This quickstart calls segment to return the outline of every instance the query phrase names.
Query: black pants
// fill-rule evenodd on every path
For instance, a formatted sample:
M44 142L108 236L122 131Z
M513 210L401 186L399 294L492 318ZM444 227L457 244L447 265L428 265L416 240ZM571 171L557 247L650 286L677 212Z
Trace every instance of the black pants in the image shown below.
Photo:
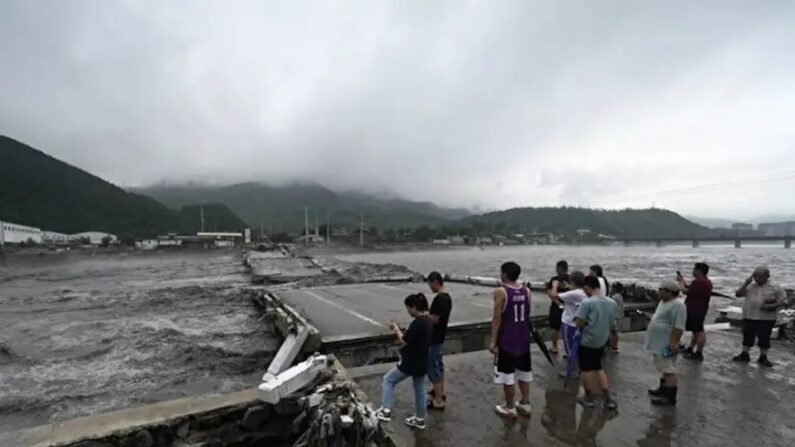
M775 320L757 320L743 319L743 346L748 347L752 347L756 338L759 349L766 350L770 348L770 342L771 334L775 324Z

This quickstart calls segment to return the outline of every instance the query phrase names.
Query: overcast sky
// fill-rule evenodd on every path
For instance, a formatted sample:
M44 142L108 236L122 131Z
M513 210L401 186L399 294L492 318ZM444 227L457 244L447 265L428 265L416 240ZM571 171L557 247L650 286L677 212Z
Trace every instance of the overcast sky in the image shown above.
M795 2L791 1L408 1L209 1L0 1L0 131L122 186L140 186L157 182L314 181L332 188L365 190L456 206L495 208L536 205L669 207L689 215L743 217L769 213L795 213Z

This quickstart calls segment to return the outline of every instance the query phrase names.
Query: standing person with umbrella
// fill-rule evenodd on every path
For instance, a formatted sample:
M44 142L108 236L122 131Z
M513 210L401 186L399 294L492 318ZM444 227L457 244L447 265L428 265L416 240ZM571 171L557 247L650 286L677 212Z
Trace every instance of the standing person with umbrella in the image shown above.
M494 382L502 385L505 397L505 404L496 406L495 411L498 415L508 418L516 418L518 414L529 416L532 408L530 401L530 384L533 380L530 350L530 291L525 285L517 282L522 269L516 262L506 262L501 267L501 276L502 286L496 289L493 294L494 302L491 335L490 352L495 355ZM518 380L521 397L520 403L515 404L515 385Z
M603 404L606 409L612 410L617 408L617 404L610 396L608 379L602 367L602 358L605 351L604 347L608 343L611 333L617 331L616 320L617 307L616 302L602 294L599 278L594 275L590 275L585 278L584 292L589 296L580 306L575 317L575 322L581 333L580 344L577 357L579 363L584 394L579 400L585 407L595 407L595 394L601 394L603 398Z

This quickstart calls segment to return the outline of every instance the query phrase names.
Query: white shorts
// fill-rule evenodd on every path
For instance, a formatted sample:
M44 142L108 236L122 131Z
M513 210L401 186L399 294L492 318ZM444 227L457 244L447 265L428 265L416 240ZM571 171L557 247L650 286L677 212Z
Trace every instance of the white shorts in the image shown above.
M677 374L677 370L675 365L677 356L675 355L668 357L664 357L658 354L653 354L655 366L660 374Z
M517 382L532 383L534 379L532 370L530 352L522 355L514 355L504 351L500 350L494 359L494 383L508 386L513 385Z

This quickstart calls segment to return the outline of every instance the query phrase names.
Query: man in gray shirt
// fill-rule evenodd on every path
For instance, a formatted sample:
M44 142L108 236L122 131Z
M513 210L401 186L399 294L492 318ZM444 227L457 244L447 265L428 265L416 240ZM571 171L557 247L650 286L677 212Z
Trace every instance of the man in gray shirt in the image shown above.
M750 350L756 340L760 351L760 355L757 361L761 366L770 367L774 365L767 359L767 352L770 347L770 337L777 318L777 313L786 303L786 294L782 288L769 282L770 272L766 266L761 266L756 268L752 276L748 278L736 292L737 298L746 298L743 307L743 351L732 359L737 362L750 362Z
M602 367L602 358L612 332L616 330L616 302L602 295L598 276L590 275L585 278L584 292L589 296L581 304L575 316L575 323L581 332L581 336L577 359L580 367L582 382L585 395L579 400L584 407L595 407L595 394L601 394L603 398L603 404L606 409L613 410L617 408L617 404L610 396L608 379Z
M646 331L646 338L645 349L652 353L655 365L662 376L660 380L660 388L648 391L652 398L652 404L659 405L676 405L678 386L677 368L675 364L681 338L684 332L687 312L684 301L679 296L679 285L672 281L666 281L661 284L658 295L660 300L653 316L645 313L646 318L651 320Z

